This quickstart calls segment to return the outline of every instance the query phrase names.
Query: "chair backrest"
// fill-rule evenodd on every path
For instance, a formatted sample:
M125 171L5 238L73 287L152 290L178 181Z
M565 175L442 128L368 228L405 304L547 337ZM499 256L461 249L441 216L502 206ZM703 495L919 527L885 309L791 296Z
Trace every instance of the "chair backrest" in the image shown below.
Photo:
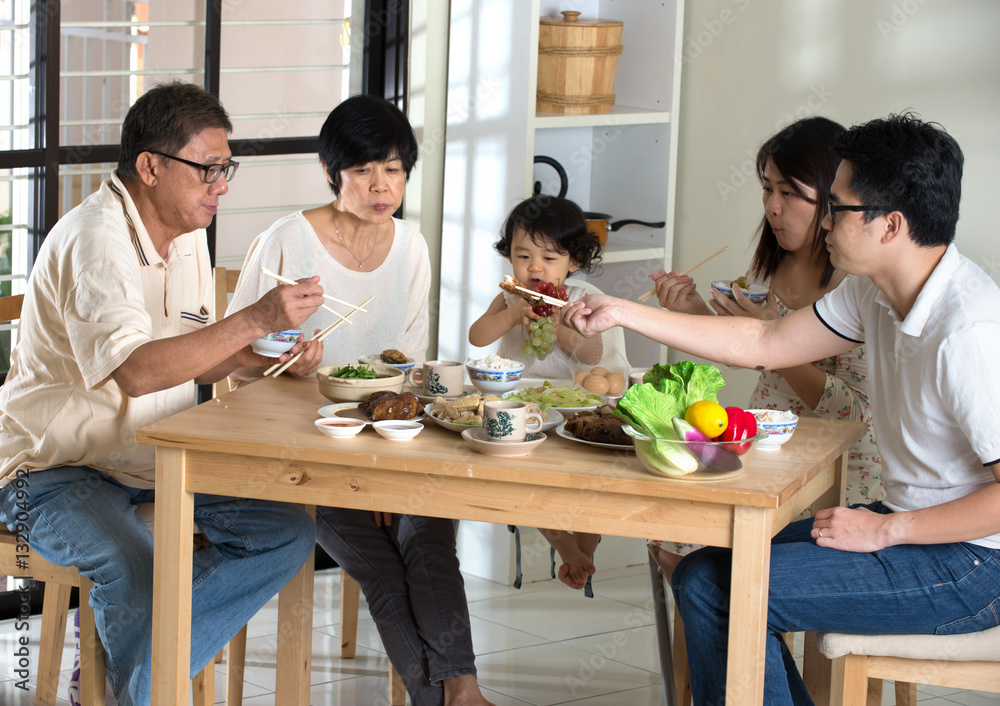
M228 296L235 292L240 272L239 270L232 270L222 267L215 267L213 270L213 275L215 295L216 320L221 320L225 315L228 305Z
M240 270L232 270L222 267L214 267L213 272L213 277L215 297L215 315L217 321L224 318L228 305L229 295L235 292L240 273ZM212 398L217 397L225 392L229 391L230 387L227 380L222 380L212 385Z
M0 324L5 324L20 320L24 297L23 293L16 295L0 297ZM18 339L19 335L20 325L11 328L12 332L10 339L10 350L12 350ZM0 364L0 381L9 367L9 360L3 360ZM6 331L0 331L0 335L6 336ZM6 351L6 346L0 346L0 350Z

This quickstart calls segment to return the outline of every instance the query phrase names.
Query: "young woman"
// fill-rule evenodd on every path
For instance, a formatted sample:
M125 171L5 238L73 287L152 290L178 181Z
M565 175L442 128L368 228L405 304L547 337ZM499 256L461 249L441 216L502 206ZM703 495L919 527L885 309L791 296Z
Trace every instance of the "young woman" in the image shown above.
M697 293L693 278L661 271L653 276L661 307L691 314L776 318L811 304L839 285L846 275L832 266L822 222L827 211L830 189L840 160L832 150L834 139L845 130L841 125L824 117L813 117L793 123L769 139L757 152L756 169L762 188L764 214L757 231L757 245L747 276L748 282L761 284L771 290L762 306L753 304L734 287L735 302L716 290L707 304ZM750 408L790 410L799 415L868 422L867 434L851 450L847 473L846 498L849 505L883 499L879 458L871 425L868 396L867 367L862 346L846 354L823 359L814 363L762 373L748 404ZM667 575L680 558L674 551L687 553L690 546L651 542L650 549Z

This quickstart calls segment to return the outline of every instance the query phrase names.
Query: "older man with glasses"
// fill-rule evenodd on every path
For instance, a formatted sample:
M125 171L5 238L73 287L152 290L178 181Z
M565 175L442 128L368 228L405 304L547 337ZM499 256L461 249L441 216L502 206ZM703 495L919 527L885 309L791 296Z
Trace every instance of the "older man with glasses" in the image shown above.
M21 321L21 335L0 400L0 521L24 535L32 551L57 565L72 565L95 584L89 598L105 650L108 678L120 705L150 703L153 539L135 506L154 500L154 450L135 442L135 429L194 405L196 384L216 382L236 368L272 363L251 351L250 342L270 332L300 326L324 301L316 278L274 288L254 304L217 323L212 318L213 287L205 229L210 224L236 170L227 142L232 125L219 100L193 84L173 83L154 88L139 98L123 120L119 168L99 189L61 219L43 242L30 276ZM194 552L191 673L196 674L247 621L297 572L314 548L314 523L307 513L293 505L195 495L195 521L211 544Z

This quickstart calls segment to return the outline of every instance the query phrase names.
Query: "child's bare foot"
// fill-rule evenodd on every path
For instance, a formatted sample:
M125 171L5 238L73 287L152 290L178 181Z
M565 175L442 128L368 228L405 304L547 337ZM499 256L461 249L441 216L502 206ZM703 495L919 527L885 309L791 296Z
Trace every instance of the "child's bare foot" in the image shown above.
M583 552L578 545L578 537L570 532L538 528L539 530L559 555L562 562L557 574L559 580L574 589L582 589L586 584L587 578L595 572L595 568L592 562L592 552L588 554ZM596 535L583 535L587 537Z
M491 702L485 699L480 690L477 679L474 675L463 675L451 678L443 680L444 696L444 706L496 706Z
M574 567L567 563L563 563L559 568L557 576L564 583L574 589L581 589L585 587L587 578L595 573L596 569L593 564L588 561L586 565Z
M649 550L659 567L659 571L669 582L673 571L676 567L683 557L680 555L670 552L655 544L648 544Z

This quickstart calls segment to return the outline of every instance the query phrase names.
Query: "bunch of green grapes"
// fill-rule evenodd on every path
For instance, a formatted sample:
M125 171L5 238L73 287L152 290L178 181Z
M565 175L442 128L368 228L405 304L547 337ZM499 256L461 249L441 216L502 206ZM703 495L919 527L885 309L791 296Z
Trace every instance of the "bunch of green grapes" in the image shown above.
M525 341L522 347L522 354L526 356L533 356L543 361L554 349L556 337L552 316L544 316L536 321L532 321L529 326L529 339Z

